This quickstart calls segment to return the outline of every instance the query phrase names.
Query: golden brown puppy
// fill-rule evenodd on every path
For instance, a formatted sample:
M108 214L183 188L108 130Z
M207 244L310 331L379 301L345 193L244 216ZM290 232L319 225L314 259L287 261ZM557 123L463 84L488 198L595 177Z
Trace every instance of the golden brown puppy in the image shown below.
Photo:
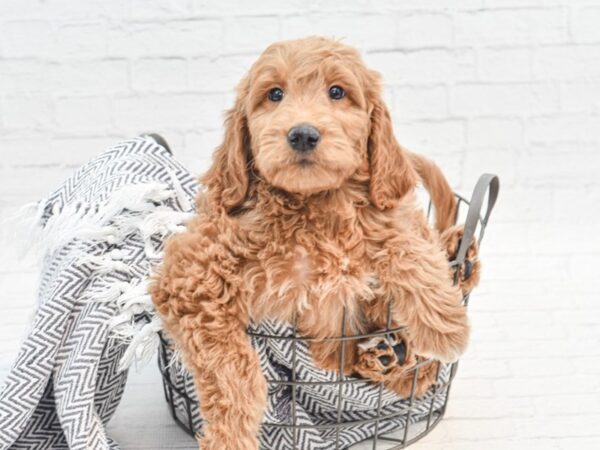
M420 171L424 183L434 190L438 229L443 232L452 222L454 199L438 168L405 151L394 138L390 116L381 98L380 75L366 68L356 49L322 37L277 43L266 49L239 85L236 103L227 116L224 142L215 152L213 165L202 180L208 189L197 197L197 215L187 226L187 231L167 241L164 262L150 291L169 335L182 347L186 366L194 373L205 426L200 448L207 450L256 450L257 436L266 401L266 383L246 332L248 323L266 318L289 322L296 315L300 334L324 338L338 335L344 306L347 310L347 334L358 334L385 328L388 304L392 303L393 326L408 326L411 353L450 362L456 360L466 347L469 330L460 287L453 285L438 232L430 228L413 192ZM311 344L312 356L321 367L337 369L340 346L329 341ZM356 345L350 344L344 372L351 375L362 362Z

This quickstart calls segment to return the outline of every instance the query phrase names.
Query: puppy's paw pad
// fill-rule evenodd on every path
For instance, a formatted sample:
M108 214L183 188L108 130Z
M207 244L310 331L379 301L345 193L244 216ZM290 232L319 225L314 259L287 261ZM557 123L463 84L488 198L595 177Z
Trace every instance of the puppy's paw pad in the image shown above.
M382 355L378 357L378 359L381 365L386 369L387 369L391 366L392 362L392 357L388 355Z
M393 346L393 349L396 356L396 360L398 365L402 365L406 362L407 356L407 351L406 344L404 340L402 340L397 344Z
M390 371L394 365L395 359L395 355L392 347L385 337L375 337L358 344L358 357L354 369L355 373L359 376L363 378L378 382L383 381L385 377Z
M378 376L386 375L396 367L402 366L407 362L408 356L407 344L404 338L397 333L391 333L384 336L377 336L358 344L358 358L357 371L363 374L368 372L371 373L370 378L373 378L373 372L377 372Z

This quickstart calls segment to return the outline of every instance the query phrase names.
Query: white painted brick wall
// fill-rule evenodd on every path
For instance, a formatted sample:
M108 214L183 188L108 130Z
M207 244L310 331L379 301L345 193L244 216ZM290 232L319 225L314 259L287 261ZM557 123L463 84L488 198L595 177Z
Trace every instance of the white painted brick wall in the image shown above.
M171 142L177 156L196 174L207 168L212 150L221 138L222 111L232 104L234 85L265 46L272 41L315 34L341 37L361 49L368 64L382 73L400 142L439 161L456 188L468 195L479 174L486 171L499 173L503 188L483 252L484 281L472 301L473 340L461 366L445 423L414 449L577 449L600 448L600 276L600 204L600 0L431 0L382 2L371 0L269 0L252 2L229 0L1 0L0 5L0 215L6 216L23 202L39 198L83 162L114 141L146 131L160 132ZM33 301L34 271L27 263L16 264L13 247L4 243L0 263L0 303L5 313L0 320L0 373L5 373L16 350ZM161 399L138 407L153 376L136 378L112 426L120 441L140 449L187 442L170 424ZM131 436L132 427L146 432ZM150 431L149 423L166 432Z

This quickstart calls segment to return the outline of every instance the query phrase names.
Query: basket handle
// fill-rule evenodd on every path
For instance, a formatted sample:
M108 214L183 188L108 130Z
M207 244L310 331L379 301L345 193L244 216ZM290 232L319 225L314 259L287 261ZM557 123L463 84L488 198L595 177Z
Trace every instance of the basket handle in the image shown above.
M481 228L478 242L481 242L484 232L486 226L497 199L500 185L498 176L491 174L483 174L480 177L473 191L465 223L463 236L461 240L455 261L459 266L463 263L469 246L475 234L479 220L481 219ZM480 216L485 196L489 191L487 208L484 217Z

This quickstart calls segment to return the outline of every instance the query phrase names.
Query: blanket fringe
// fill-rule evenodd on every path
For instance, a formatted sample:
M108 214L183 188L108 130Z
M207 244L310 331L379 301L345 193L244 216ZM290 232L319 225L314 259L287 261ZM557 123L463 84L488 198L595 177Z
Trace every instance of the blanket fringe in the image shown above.
M92 269L95 274L106 275L120 272L131 278L130 282L115 280L107 281L101 290L87 296L84 300L112 303L117 307L118 313L108 324L112 337L128 345L120 362L120 369L125 370L134 363L146 364L158 347L158 332L163 328L156 314L148 291L151 266L162 257L161 244L165 237L185 230L184 223L193 217L193 205L188 199L174 173L169 173L173 184L149 183L125 186L115 191L104 204L90 204L79 201L72 202L61 209L56 203L50 206L48 199L22 206L11 218L2 221L19 236L13 240L24 244L19 256L23 257L33 251L38 260L54 253L73 240L79 240L118 245L133 233L138 234L143 241L145 254L150 262L146 278L132 277L134 273L126 261L128 253L120 249L114 249L102 255L84 255L76 262ZM150 321L146 323L135 322L142 314ZM164 202L169 200L176 204L172 207ZM175 207L180 207L184 211L177 211Z
M137 364L147 364L154 354L158 347L159 343L158 332L162 330L162 326L159 317L154 317L152 321L144 325L140 328L136 330L136 334L132 338L119 363L119 370L124 370L131 366L134 362Z

